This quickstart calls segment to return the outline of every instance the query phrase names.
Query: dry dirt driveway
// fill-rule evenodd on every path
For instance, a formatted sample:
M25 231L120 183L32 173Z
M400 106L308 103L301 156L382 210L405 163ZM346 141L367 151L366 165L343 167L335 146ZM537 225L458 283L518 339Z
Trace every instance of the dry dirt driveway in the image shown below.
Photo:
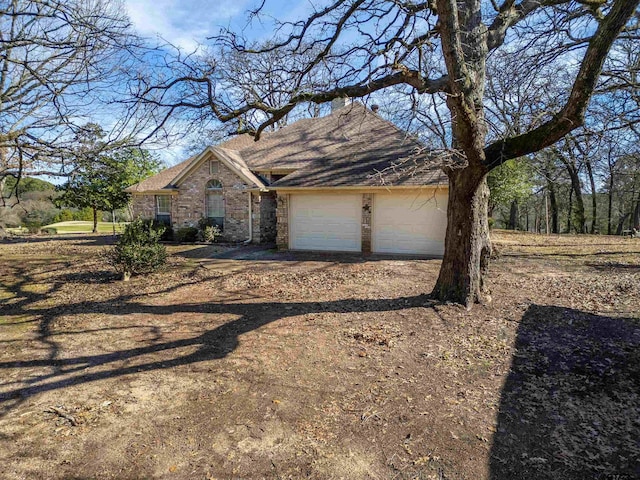
M637 313L640 307L640 243L602 237L551 237L497 234L498 256L488 278L494 301L469 312L459 306L433 303L426 295L435 283L439 261L273 254L257 260L212 260L194 249L173 247L169 270L123 284L100 262L104 247L93 239L0 243L0 477L10 479L35 478L73 479L342 478L348 479L419 478L474 479L549 478L640 478L640 332Z

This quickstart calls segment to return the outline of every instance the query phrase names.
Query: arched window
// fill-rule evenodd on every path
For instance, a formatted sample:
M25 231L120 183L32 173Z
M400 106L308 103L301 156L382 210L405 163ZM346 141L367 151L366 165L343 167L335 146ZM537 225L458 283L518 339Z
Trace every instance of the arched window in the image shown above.
M223 191L221 182L216 179L211 179L206 185L206 215L209 221L213 225L217 225L222 230L224 226L224 219L225 213Z

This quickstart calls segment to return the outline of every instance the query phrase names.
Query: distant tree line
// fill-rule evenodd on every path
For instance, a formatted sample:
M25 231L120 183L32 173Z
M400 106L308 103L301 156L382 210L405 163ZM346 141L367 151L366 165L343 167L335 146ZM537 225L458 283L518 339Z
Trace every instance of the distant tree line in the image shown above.
M544 233L563 233L619 234L640 226L640 141L631 128L623 132L619 131L594 133L585 131L580 135L570 136L558 144L535 155L532 161L511 160L493 171L488 180L491 191L490 210L494 225L501 228Z
M60 208L55 205L55 199L59 195L54 184L41 179L27 177L23 178L18 182L14 177L9 177L5 183L4 190L7 205L0 207L0 227L24 227L34 232L40 231L40 227L53 223L64 221L89 221L94 217L91 208L78 208L72 207ZM103 219L103 212L98 212L99 217ZM122 214L119 219L124 220ZM122 212L125 216L127 212Z

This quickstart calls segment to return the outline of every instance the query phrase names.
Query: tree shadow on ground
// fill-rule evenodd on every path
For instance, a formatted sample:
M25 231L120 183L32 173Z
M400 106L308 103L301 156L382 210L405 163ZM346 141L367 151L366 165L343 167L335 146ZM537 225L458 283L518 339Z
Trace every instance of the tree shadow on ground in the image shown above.
M237 302L185 303L170 305L150 305L135 295L124 295L102 301L82 301L62 306L33 308L33 304L44 299L69 279L63 273L48 293L25 292L21 287L33 281L25 269L19 269L22 280L11 287L17 300L5 309L5 314L13 316L36 316L37 328L37 341L41 346L42 356L36 359L0 362L0 372L9 370L23 370L25 374L12 375L20 381L9 381L8 377L0 373L0 415L6 413L34 395L95 381L224 358L237 348L240 335L260 328L272 322L293 316L325 312L374 312L398 310L433 304L426 295L384 299L350 299L320 302ZM89 355L67 356L58 339L59 335L80 335L93 330L56 331L55 326L58 319L71 313L129 316L139 314L160 318L192 314L217 315L210 320L215 327L186 338L166 339L161 332L146 340L142 346ZM118 327L103 327L101 331L113 331L113 344L118 344ZM187 284L183 283L163 289L162 293L167 293ZM130 325L128 330L139 328L148 330L154 327ZM125 336L133 335L131 331L124 331Z
M106 246L115 244L118 239L111 234L95 234L91 233L81 234L75 234L71 233L68 234L44 235L46 234L34 235L11 236L4 239L0 239L0 244L12 244L35 243L41 243L51 241L58 241L63 240L71 244L75 244L87 246Z
M532 305L525 314L519 326L511 370L503 389L490 461L491 478L495 480L512 479L611 479L625 480L640 478L640 321L636 318L619 318L596 315L568 308Z
M593 256L593 252L580 252L576 253L568 252L536 252L532 253L524 252L506 252L500 254L505 257L528 258L532 258L537 259L545 257L557 257L578 258L582 257L589 258ZM635 255L640 254L640 250L629 250L625 251L598 251L597 255L602 257L605 256L613 256L618 255L622 256L627 255Z
M640 272L640 264L635 264L615 262L607 262L603 263L587 262L585 265L600 271L606 271L619 270L624 272L633 273Z

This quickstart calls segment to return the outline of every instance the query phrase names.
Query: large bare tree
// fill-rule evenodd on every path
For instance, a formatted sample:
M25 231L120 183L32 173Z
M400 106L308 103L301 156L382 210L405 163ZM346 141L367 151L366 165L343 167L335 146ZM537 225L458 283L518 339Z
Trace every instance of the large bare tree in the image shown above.
M99 103L107 103L115 99L119 91L123 93L125 70L134 65L135 59L131 54L138 41L130 33L128 20L120 0L0 0L0 185L9 175L19 179L23 175L63 173L66 153L74 138L88 119L95 118ZM117 118L115 130L126 124ZM115 113L113 107L108 115Z
M253 48L239 33L227 32L215 38L216 47L231 54L252 57L274 53L292 60L279 66L286 68L288 89L275 105L272 95L234 95L232 86L236 81L214 62L201 62L197 55L173 66L176 74L169 79L143 82L140 96L159 111L161 123L182 110L208 111L221 122L243 121L239 131L252 131L258 138L261 132L282 120L301 103L319 104L340 97L365 97L394 88L419 96L434 96L433 108L422 113L448 122L449 149L443 167L449 179L448 224L442 265L433 296L469 305L484 298L483 275L491 249L487 225L487 173L509 159L526 156L551 145L584 123L587 108L600 83L603 64L621 42L637 46L638 0L334 0L314 9L306 20L278 23L274 40L264 48ZM488 66L497 57L509 57L510 68L520 69L527 88L544 88L541 80L562 71L556 82L561 87L552 104L528 106L526 118L517 128L491 128L493 115L488 114L485 93ZM331 81L323 85L309 80L322 69ZM265 2L252 13L259 16ZM263 79L255 77L250 80L259 85ZM508 101L521 101L513 94Z

